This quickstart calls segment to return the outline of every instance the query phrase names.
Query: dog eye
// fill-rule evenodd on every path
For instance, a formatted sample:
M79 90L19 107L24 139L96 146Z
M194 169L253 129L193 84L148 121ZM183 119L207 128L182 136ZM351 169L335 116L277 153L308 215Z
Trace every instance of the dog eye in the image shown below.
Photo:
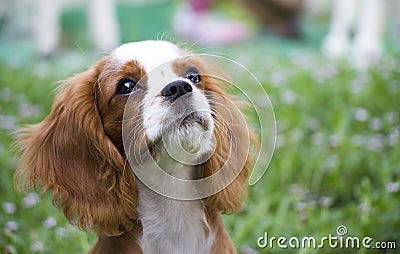
M124 95L132 93L136 85L136 82L130 79L122 79L119 83L117 93L119 95Z
M199 84L201 81L201 75L194 71L189 71L185 76L185 78L189 79L194 84Z

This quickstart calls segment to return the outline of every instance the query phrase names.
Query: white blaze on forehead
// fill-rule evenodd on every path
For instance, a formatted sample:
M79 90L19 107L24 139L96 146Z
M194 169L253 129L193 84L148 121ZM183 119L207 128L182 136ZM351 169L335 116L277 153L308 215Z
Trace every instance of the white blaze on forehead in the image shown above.
M179 48L175 45L166 41L156 41L151 40L147 41L143 41L124 44L119 47L112 52L111 56L122 64L132 60L139 62L146 72L148 81L147 83L148 87L147 95L145 101L146 106L150 105L151 101L161 90L167 84L178 77L172 68L173 61L180 57Z
M162 99L157 96L163 88L172 81L178 78L172 67L173 61L180 57L179 48L175 45L169 42L163 41L143 41L139 42L128 43L120 46L111 53L111 57L123 64L129 61L134 60L138 62L145 69L147 76L147 92L143 101L143 108L144 114L143 118L146 131L149 136L154 137L158 136L160 129L160 120L165 116L166 108L162 107L161 104Z
M163 64L174 60L180 57L179 48L175 45L169 42L165 41L141 41L139 42L135 42L124 44L114 50L111 54L113 58L123 63L131 60L135 60L139 62L145 69L147 73L151 72L155 68Z

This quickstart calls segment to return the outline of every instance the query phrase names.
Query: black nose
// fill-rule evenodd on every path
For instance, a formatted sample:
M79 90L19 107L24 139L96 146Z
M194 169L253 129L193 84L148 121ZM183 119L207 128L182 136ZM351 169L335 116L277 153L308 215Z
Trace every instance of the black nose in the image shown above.
M192 87L188 82L181 80L177 80L170 83L163 88L161 92L162 96L167 99L173 101L185 94L190 93L193 91Z

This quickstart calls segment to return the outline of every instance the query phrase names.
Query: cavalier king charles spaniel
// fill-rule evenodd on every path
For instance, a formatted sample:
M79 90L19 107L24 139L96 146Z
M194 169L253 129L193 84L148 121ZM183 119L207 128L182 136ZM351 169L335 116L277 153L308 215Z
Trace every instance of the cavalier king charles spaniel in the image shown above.
M50 114L40 123L25 127L17 133L17 146L21 154L20 162L15 177L17 188L32 188L43 193L51 190L54 205L63 212L68 221L81 229L96 232L98 240L89 253L168 253L175 254L214 253L236 253L235 247L225 229L219 213L232 214L239 210L246 195L248 178L251 162L249 145L255 136L245 125L243 115L237 110L243 103L234 102L232 96L228 95L225 77L214 65L169 42L161 41L143 41L121 45L85 72L76 75L63 82L55 98ZM155 164L168 176L163 178L155 173ZM204 185L196 185L198 181L214 177ZM162 193L163 188L169 193Z

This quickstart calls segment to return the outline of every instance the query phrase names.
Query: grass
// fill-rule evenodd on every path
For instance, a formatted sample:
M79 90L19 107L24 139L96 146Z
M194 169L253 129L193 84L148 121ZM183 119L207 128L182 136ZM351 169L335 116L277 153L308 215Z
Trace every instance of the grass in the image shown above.
M277 148L267 172L258 184L250 188L250 194L242 210L236 215L222 217L237 248L246 253L335 253L396 253L396 251L372 249L301 249L259 248L256 240L266 232L271 236L300 237L312 236L319 239L330 234L336 235L336 229L340 224L347 227L349 236L370 237L375 241L396 241L398 249L400 244L400 190L400 152L399 145L400 123L400 73L399 48L390 43L392 49L382 64L365 74L356 73L344 63L327 62L319 56L316 48L322 35L296 44L268 38L260 39L222 51L229 54L250 69L259 79L271 98L277 119L278 131ZM88 60L81 60L79 67L64 67L63 61L54 59L47 63L38 63L13 67L1 62L0 89L0 209L0 249L5 253L86 253L95 240L95 235L84 233L70 226L59 212L52 205L48 194L40 198L33 193L24 194L18 193L13 188L12 179L17 159L10 147L13 140L9 133L24 124L39 122L49 113L54 93L55 81L65 78L74 71L81 71ZM132 31L132 34L125 33L124 41L157 37L157 33L166 27L151 28L146 35L139 35L133 30L128 30L130 9L122 8L123 31ZM68 29L64 43L71 46L70 37L84 37L84 31L72 29L75 15L74 11L63 18L64 26ZM134 18L141 20L152 6L142 12ZM252 93L252 87L248 87L247 93ZM89 44L82 43L84 49ZM251 119L255 115L249 113Z
M271 164L262 181L252 188L249 199L241 214L248 219L241 221L234 217L227 217L226 221L230 227L235 243L247 243L254 249L256 239L265 231L271 236L301 237L312 236L319 238L335 233L338 225L346 225L350 236L370 236L378 241L399 241L400 216L397 212L400 206L398 189L393 187L398 185L400 171L398 158L400 154L398 147L399 123L398 111L399 73L396 69L382 68L364 76L350 71L346 67L335 66L328 63L306 67L290 63L274 65L266 74L262 80L273 101L279 131L277 148ZM321 253L321 250L282 250L276 249L263 252L270 253ZM266 78L275 76L282 71L285 81L274 84ZM326 80L320 81L316 75L331 68L332 75L327 75ZM338 249L328 253L354 253L358 251ZM365 253L361 248L358 253Z

